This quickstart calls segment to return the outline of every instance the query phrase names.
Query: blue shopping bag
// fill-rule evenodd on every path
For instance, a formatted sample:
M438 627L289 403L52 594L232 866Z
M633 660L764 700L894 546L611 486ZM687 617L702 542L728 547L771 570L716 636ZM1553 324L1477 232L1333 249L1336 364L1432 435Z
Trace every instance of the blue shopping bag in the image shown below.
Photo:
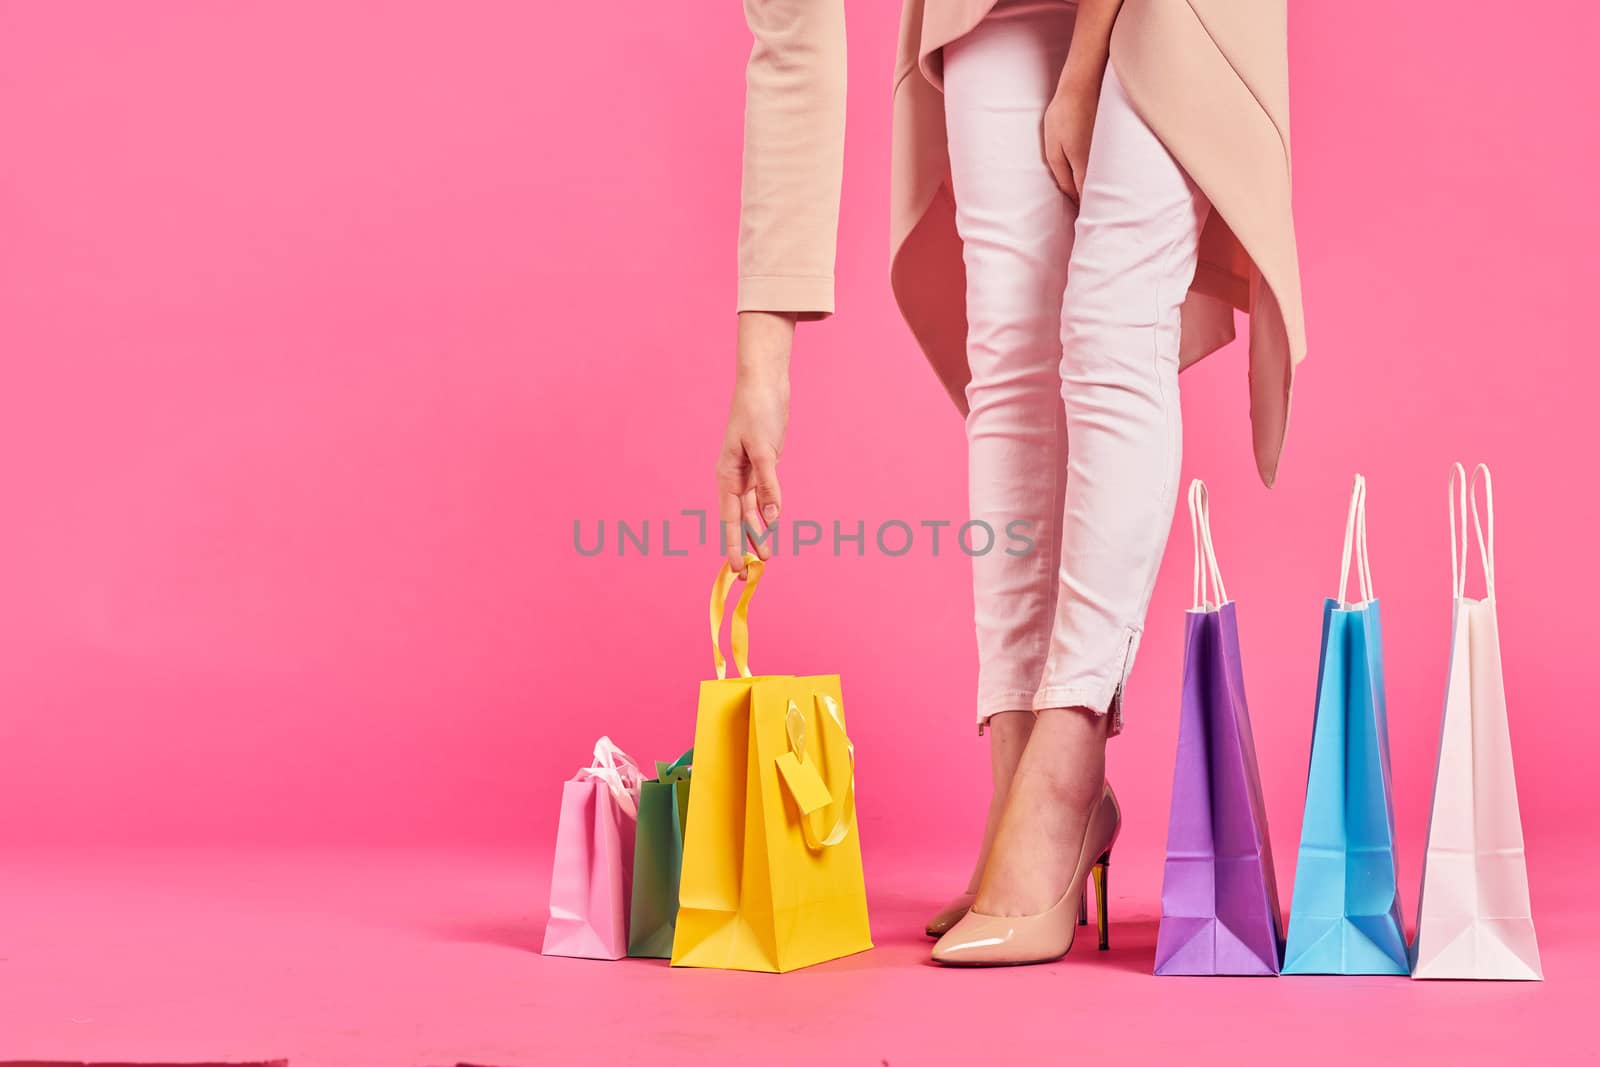
M1397 879L1392 779L1386 715L1380 612L1372 591L1365 530L1366 479L1357 474L1347 521L1339 599L1325 601L1314 727L1303 824L1282 974L1408 974L1409 968ZM1345 599L1353 548L1362 600L1353 603Z

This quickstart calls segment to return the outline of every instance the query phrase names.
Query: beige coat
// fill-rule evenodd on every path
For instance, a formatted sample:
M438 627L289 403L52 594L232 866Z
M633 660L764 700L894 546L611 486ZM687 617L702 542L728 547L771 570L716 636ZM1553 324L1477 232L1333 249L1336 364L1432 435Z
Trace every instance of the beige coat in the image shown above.
M1248 360L1255 463L1266 485L1274 482L1287 425L1294 368L1306 352L1290 194L1286 0L1124 0L1111 40L1111 60L1131 102L1214 206L1202 238L1196 278L1184 307L1181 365L1187 366L1234 338L1233 308L1252 315ZM844 20L842 0L744 0L755 43L748 70L739 308L820 316L833 310L832 275L844 128ZM951 196L940 81L940 49L978 24L995 0L905 0L894 83L891 188L891 284L905 319L957 407L965 412L965 279Z

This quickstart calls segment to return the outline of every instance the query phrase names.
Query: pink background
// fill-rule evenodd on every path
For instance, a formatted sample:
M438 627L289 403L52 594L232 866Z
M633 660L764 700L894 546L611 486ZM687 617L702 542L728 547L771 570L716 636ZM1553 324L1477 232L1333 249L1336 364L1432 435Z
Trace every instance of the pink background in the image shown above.
M729 381L744 29L737 5L588 4L291 2L253 5L0 2L0 354L0 494L0 842L211 841L543 844L553 831L559 786L604 732L640 757L670 759L691 742L696 683L711 669L703 616L715 551L661 558L660 519L712 503L712 469ZM1500 620L1538 909L1540 860L1593 811L1595 532L1593 259L1600 237L1585 81L1600 20L1575 1L1537 19L1476 17L1454 2L1392 5L1378 22L1343 5L1295 4L1291 32L1298 216L1310 335L1280 487L1260 487L1249 456L1243 352L1235 345L1184 376L1186 471L1211 483L1220 562L1239 608L1252 709L1286 898L1302 803L1322 598L1335 587L1350 474L1369 475L1372 557L1386 624L1390 712L1406 885L1415 886L1450 633L1445 488L1450 460L1489 460L1499 481ZM974 676L967 560L921 546L903 559L809 554L773 565L754 619L758 669L841 673L860 756L861 814L869 867L914 852L950 882L976 842L986 761L970 720ZM961 427L896 316L885 283L891 4L852 9L850 122L835 320L802 328L783 476L789 519L962 519ZM1153 898L1166 820L1189 564L1188 523L1177 522L1112 766L1128 811L1126 890ZM579 558L572 523L652 519L652 556Z

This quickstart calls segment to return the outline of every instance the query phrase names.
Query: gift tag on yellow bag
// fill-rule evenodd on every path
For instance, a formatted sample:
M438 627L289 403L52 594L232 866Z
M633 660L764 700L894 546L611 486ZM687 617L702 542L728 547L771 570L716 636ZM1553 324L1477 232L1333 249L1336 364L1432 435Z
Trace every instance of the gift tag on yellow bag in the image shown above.
M832 803L832 796L814 763L805 758L805 719L794 701L790 701L785 722L791 750L778 756L775 763L792 798L803 815L808 815Z
M774 761L790 794L802 814L808 815L827 806L832 803L832 797L824 781L812 763L799 761L792 752L781 755Z

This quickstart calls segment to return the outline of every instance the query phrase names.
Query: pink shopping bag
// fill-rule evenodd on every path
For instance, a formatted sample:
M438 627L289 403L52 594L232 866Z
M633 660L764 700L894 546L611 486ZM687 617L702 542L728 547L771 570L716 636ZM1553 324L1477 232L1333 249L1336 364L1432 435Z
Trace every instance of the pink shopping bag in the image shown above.
M593 763L564 784L551 881L549 911L542 954L599 959L621 959L627 955L627 924L630 905L632 865L641 777L637 765L605 736L596 741Z
M1480 463L1469 480L1462 465L1455 464L1450 485L1453 586L1453 632L1416 936L1411 948L1413 978L1500 979L1539 980L1543 973L1533 922L1499 645L1495 598L1494 522L1492 484L1488 468ZM1485 578L1485 597L1477 600L1466 596L1468 545L1466 523L1469 502ZM1487 526L1480 520L1476 489L1480 475L1484 489Z

